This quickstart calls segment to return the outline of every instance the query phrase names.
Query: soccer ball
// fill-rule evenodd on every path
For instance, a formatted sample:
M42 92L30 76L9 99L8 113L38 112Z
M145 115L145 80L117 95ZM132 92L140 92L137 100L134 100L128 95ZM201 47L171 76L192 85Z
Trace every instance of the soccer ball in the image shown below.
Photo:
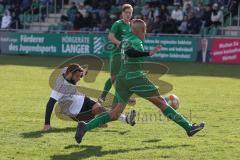
M168 103L173 109L177 110L179 108L180 102L179 98L175 95L174 94L170 94L170 95L165 96L165 98Z

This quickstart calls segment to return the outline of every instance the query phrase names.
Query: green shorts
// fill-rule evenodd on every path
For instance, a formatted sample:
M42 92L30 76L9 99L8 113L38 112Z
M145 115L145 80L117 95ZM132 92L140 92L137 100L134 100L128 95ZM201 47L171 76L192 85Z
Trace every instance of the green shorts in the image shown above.
M116 80L116 91L114 99L113 104L120 103L127 104L132 94L134 93L141 97L146 99L151 97L157 94L158 92L158 87L153 84L146 76L143 76L131 79L126 79L125 76L118 76Z
M119 73L121 66L121 55L118 51L118 53L113 53L113 54L110 59L110 71L111 75L117 75Z

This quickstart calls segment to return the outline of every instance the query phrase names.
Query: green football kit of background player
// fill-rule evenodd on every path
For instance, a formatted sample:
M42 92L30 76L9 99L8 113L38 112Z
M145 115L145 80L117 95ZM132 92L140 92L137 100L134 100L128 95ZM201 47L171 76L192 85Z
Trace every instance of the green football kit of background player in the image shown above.
M114 23L111 28L108 38L113 44L117 46L113 51L110 51L110 70L111 78L108 79L105 83L102 95L100 96L99 101L101 103L104 101L112 86L112 85L115 81L116 76L119 72L121 66L120 57L120 44L123 38L128 35L131 31L130 22L132 15L133 10L132 6L128 4L124 4L122 7L122 19L119 20Z
M111 33L114 33L116 38L120 41L122 41L124 37L125 37L131 33L130 24L126 24L123 20L117 20L113 25L111 29ZM121 59L120 50L121 49L117 48L111 53L110 58L110 71L111 75L117 75L119 73L121 65Z

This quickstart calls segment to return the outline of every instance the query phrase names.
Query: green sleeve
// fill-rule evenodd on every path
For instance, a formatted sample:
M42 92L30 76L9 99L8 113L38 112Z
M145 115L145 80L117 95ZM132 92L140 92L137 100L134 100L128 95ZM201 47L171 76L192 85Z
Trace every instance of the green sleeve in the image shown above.
M132 48L134 48L136 50L140 51L144 51L141 41L135 40L133 41L132 42Z
M119 31L119 25L116 21L112 26L110 32L115 34L116 35Z

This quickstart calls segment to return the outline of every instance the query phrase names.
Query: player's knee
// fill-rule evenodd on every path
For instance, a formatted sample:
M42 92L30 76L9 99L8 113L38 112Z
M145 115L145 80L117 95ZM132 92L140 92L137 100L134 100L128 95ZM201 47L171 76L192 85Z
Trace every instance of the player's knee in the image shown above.
M92 109L92 113L95 115L97 115L101 113L106 111L106 109L100 105L96 105L98 104L94 105L94 107Z
M106 108L105 108L99 104L98 108L99 112L106 112L107 111Z
M116 112L110 112L110 117L112 121L114 121L118 119L120 115L120 113Z
M157 105L160 103L161 103L161 101L160 96L155 96L148 99L154 104Z

